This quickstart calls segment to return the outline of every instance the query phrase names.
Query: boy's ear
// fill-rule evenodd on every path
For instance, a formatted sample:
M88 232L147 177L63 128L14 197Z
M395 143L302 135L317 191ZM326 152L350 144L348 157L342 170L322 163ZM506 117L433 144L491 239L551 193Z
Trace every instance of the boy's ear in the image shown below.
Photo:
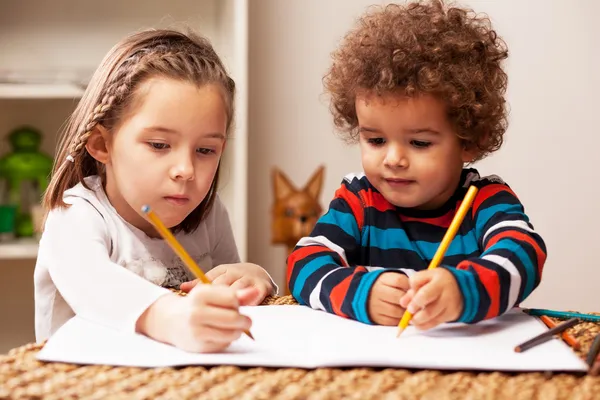
M87 151L94 159L103 164L107 164L110 160L109 147L108 145L109 141L109 133L104 127L100 125L96 125L96 126L90 135L87 141L85 146Z
M324 166L322 165L315 171L311 177L303 190L309 194L314 200L318 201L322 187L323 182L323 178Z
M462 159L463 163L470 163L474 161L480 154L480 150L473 144L468 144L463 147L462 155Z
M273 183L276 200L280 200L287 197L291 194L297 190L287 177L279 169L275 167L272 174L273 176Z

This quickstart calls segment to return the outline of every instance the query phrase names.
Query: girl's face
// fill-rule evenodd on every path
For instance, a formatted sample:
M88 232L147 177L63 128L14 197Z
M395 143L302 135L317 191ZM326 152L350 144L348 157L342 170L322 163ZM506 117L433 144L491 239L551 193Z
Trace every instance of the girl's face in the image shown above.
M141 209L143 205L148 204L169 228L180 224L206 197L215 176L226 141L227 119L226 107L220 86L209 84L199 87L191 83L165 78L151 78L137 88L131 108L110 135L104 132L107 153L106 172L106 192L113 206L123 219L152 236L156 236L155 230L143 216Z

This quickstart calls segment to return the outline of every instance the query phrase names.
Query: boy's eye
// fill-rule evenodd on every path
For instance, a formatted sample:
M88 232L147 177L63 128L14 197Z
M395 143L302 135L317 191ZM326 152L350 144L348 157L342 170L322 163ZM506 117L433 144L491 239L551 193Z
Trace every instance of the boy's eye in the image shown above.
M385 139L383 138L369 138L367 141L368 143L373 145L376 146L380 146L384 144L385 143Z
M148 142L149 146L156 150L163 150L168 148L169 146L168 144L160 142Z
M206 148L199 148L198 147L197 152L204 155L207 155L215 153L215 150Z
M421 148L426 148L430 146L431 144L431 142L424 141L418 140L412 140L411 143L414 147Z

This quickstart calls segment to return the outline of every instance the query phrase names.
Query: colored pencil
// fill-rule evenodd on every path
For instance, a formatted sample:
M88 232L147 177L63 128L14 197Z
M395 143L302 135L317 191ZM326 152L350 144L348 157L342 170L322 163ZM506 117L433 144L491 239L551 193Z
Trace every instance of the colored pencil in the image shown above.
M600 334L598 334L593 341L587 356L586 362L590 368L594 366L594 362L598 362L598 357L600 357Z
M442 240L427 269L433 269L439 266L443 258L445 253L450 245L463 221L466 214L474 200L479 188L474 186L470 186L460 206ZM398 325L397 337L399 337L409 324L409 323L412 318L412 314L406 309Z
M206 277L204 273L170 231L163 223L154 211L149 208L149 206L145 205L141 209L160 234L173 250L177 254L192 273L204 284L211 284L212 282ZM254 339L250 331L246 330L243 332L252 339Z
M539 309L531 308L533 309L523 308L522 310L530 315L537 316L545 315L549 317L560 319L564 319L577 318L584 321L600 323L600 315L585 314L581 313L561 311L552 310L544 309Z
M515 347L514 352L523 352L529 349L545 342L549 340L556 334L561 333L565 330L582 322L577 318L573 318L566 321L543 333L538 335Z
M577 350L580 348L580 344L575 337L574 337L565 330L561 335L562 339L574 349ZM557 325L551 318L544 315L543 315L539 317L549 329L554 329Z

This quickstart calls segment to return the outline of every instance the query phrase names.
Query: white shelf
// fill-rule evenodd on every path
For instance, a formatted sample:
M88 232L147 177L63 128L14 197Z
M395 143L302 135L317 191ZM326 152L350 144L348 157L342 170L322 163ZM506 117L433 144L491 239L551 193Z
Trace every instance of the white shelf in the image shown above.
M66 83L48 84L31 84L9 83L0 83L0 99L74 99L79 98L83 95L84 89L75 85Z
M38 249L38 244L37 240L30 238L26 239L18 239L14 241L6 242L0 242L0 260L13 259L34 259L37 257Z

